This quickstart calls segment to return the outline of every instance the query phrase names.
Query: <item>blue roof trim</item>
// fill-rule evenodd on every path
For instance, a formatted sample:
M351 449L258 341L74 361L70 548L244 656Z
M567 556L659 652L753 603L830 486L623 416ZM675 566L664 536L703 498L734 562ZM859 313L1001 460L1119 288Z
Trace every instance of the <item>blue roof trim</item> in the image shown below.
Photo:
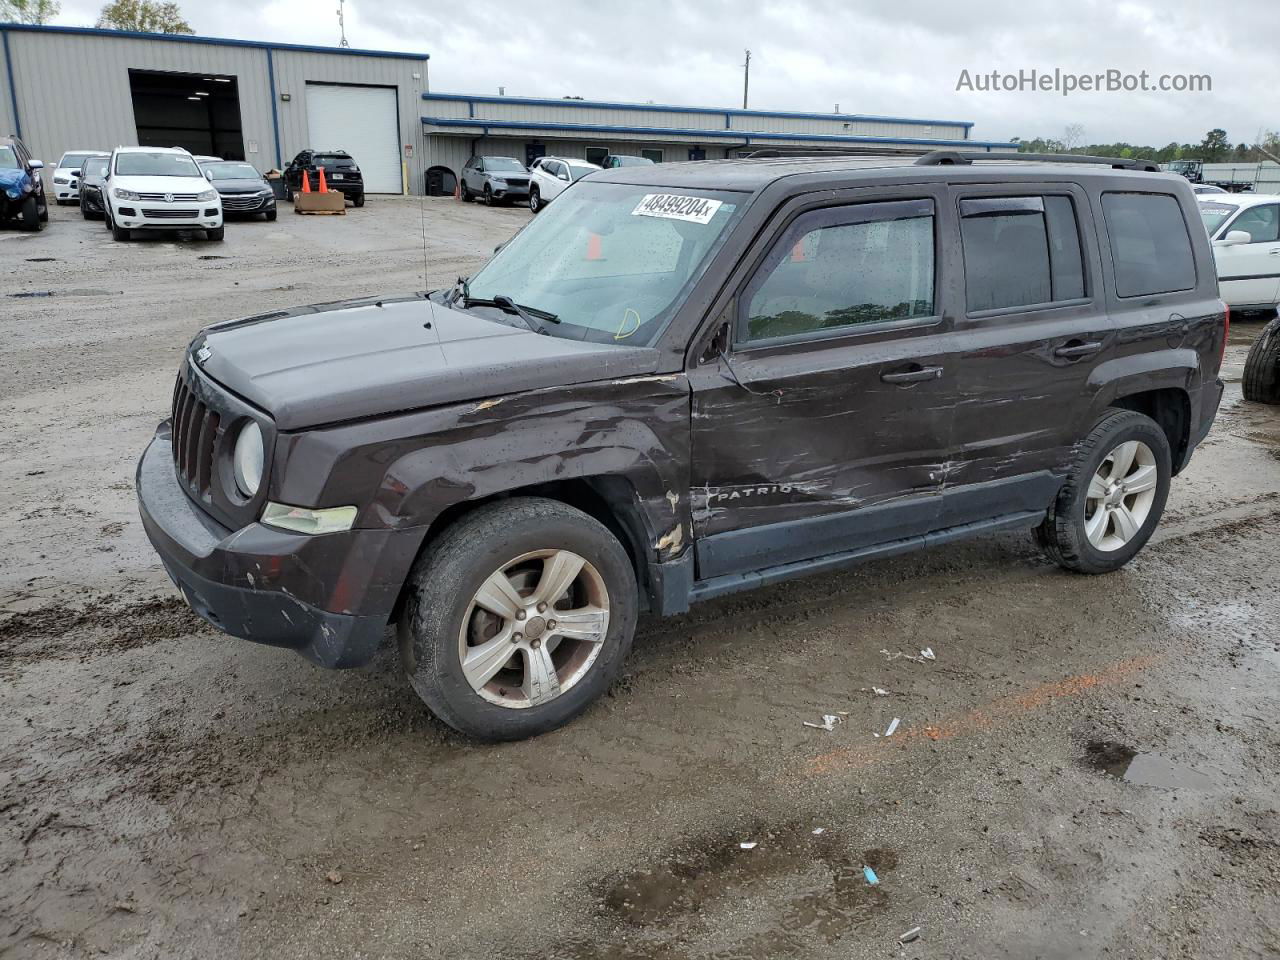
M245 47L285 51L333 54L395 59L428 60L430 54L359 49L210 37L188 34L164 34L94 28L7 23L0 23L0 31L17 31L150 40L157 40L220 46Z
M22 130L11 55L8 32L0 31L0 38L3 42L3 48L6 65L7 76L10 95L14 127L14 133L18 138L22 138Z
M497 121L478 118L443 118L421 117L422 123L442 127L464 127L490 129L515 129L548 130L585 133L619 133L651 135L655 137L684 136L704 139L748 141L771 140L795 140L809 142L822 142L919 145L920 146L998 148L1017 149L1017 143L974 140L851 135L784 133L764 133L738 130L666 128L523 121Z
M424 100L501 104L506 103L535 106L547 106L683 113L705 113L732 116L833 120L845 122L890 122L929 126L948 125L970 128L975 125L972 121L938 120L855 114L794 112L734 109L620 102L516 97L478 96L462 94L434 93L428 91L421 94Z

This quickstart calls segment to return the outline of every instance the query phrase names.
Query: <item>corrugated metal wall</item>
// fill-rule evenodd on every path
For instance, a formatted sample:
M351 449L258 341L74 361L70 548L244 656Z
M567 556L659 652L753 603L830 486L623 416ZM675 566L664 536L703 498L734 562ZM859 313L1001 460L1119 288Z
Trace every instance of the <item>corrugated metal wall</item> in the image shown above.
M397 58L273 49L247 46L31 30L6 30L23 137L36 156L50 166L69 148L111 149L118 145L136 145L137 137L128 69L217 74L237 77L246 158L264 172L277 164L268 60L274 67L282 164L309 144L306 126L306 85L313 81L390 86L398 88L400 145L413 144L409 181L412 193L422 193L425 164L420 121L422 94L427 88L426 61L411 57ZM15 132L6 65L0 62L0 131ZM291 95L287 103L277 99L282 92ZM357 144L347 146L356 155Z

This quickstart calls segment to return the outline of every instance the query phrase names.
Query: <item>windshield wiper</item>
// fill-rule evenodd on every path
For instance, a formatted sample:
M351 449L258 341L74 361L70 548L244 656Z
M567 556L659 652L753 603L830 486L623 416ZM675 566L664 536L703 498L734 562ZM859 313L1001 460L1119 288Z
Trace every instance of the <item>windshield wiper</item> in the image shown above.
M504 295L496 296L490 299L468 297L464 294L461 299L463 307L478 306L491 306L518 317L534 332L545 335L550 335L543 321L557 324L561 322L557 315L535 308L528 308L516 303L511 297Z

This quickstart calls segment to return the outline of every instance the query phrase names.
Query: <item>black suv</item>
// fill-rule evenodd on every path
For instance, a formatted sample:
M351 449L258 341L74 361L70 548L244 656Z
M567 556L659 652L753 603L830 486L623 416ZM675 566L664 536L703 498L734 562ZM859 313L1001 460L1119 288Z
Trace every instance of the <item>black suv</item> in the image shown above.
M143 524L169 572L197 613L232 635L294 648L324 666L365 664L396 624L404 668L417 693L447 723L478 738L511 739L546 731L574 717L611 684L629 650L638 613L678 614L697 601L998 530L1026 528L1063 568L1095 575L1120 568L1146 544L1164 509L1170 483L1211 427L1219 402L1227 317L1195 199L1185 179L1136 161L938 153L912 160L788 159L633 166L592 175L527 225L476 274L450 290L311 307L218 324L196 336L178 374L172 410L141 459L137 478Z
M44 166L43 162L33 159L26 145L18 137L0 137L0 225L15 221L20 228L31 231L40 231L49 218L43 180L40 172Z
M308 176L311 190L319 189L319 168L324 167L327 189L339 191L357 207L363 207L365 198L363 178L359 167L347 152L340 150L327 151L304 149L292 160L283 172L287 200L292 201L294 194L302 190L302 176Z

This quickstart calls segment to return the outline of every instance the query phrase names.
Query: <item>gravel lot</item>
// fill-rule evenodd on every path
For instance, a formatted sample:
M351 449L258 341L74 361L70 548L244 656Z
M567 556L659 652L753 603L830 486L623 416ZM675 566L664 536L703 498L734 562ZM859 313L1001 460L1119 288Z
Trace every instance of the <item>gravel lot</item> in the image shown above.
M0 233L0 253L11 266L0 302L0 594L0 957L541 958L656 960L890 957L1268 957L1280 954L1280 685L1280 410L1241 402L1239 373L1258 324L1237 323L1228 353L1226 402L1211 437L1173 488L1168 515L1151 546L1127 569L1102 579L1070 576L1040 558L1025 536L997 537L710 603L677 620L643 622L628 672L612 693L571 726L533 742L479 747L435 722L402 680L390 648L369 669L327 673L286 652L228 639L199 623L180 603L143 536L131 491L134 462L166 409L183 345L205 323L293 304L423 288L468 272L530 216L525 209L376 199L346 215L229 224L225 243L148 239L120 245L74 208L55 208L43 234ZM849 714L830 734L801 724L838 710ZM936 661L893 657L930 646ZM921 938L901 946L898 935L919 925Z

